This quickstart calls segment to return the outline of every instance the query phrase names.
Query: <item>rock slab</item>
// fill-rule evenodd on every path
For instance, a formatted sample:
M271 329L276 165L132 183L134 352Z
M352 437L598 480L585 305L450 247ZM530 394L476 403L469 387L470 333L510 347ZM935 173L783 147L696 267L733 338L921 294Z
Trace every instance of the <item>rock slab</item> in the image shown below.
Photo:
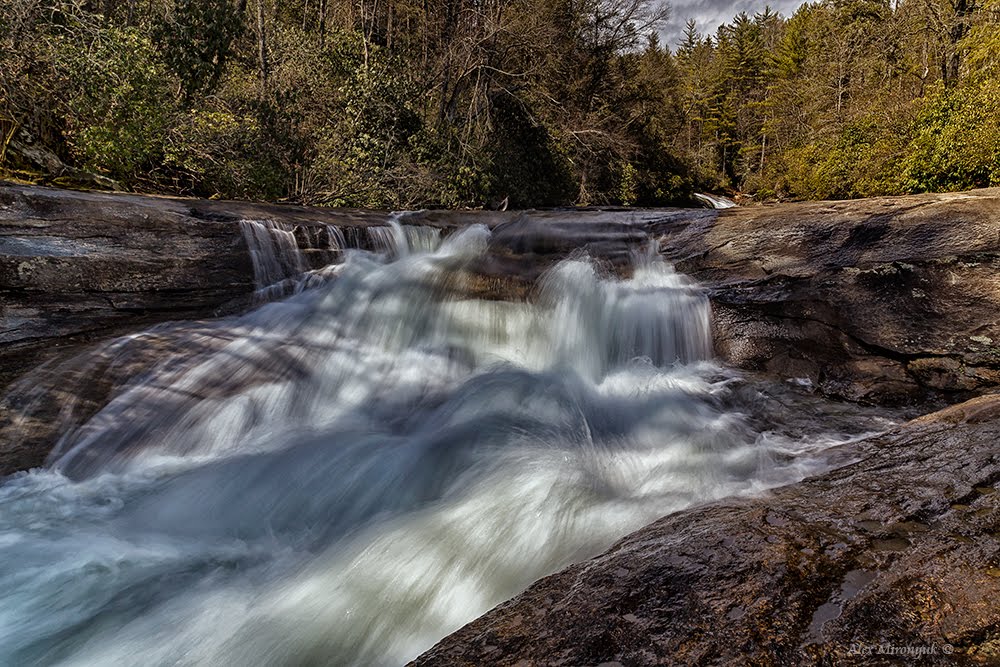
M915 404L935 399L954 403L1000 385L1000 188L960 193L920 195L837 202L814 202L722 210L717 218L657 227L662 253L712 291L717 352L736 367L764 370L783 377L806 379L826 395L873 404Z

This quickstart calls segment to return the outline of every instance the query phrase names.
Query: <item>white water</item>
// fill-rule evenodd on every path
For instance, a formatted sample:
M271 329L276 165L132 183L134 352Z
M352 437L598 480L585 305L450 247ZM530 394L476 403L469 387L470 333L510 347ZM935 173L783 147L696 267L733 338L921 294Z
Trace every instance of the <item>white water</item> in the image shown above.
M726 495L752 493L797 479L823 466L820 450L843 436L759 427L771 404L737 375L712 363L708 301L698 289L656 257L639 257L631 280L604 278L587 259L567 260L551 270L532 304L485 302L463 297L464 268L484 252L491 234L484 227L469 228L440 242L436 233L409 232L395 225L377 254L348 250L343 261L294 296L238 318L155 331L113 342L103 353L120 359L167 336L181 342L135 373L103 410L84 424L67 423L51 469L11 478L0 486L0 665L392 665L401 663L547 573L603 550L618 538L667 513ZM264 250L262 275L288 281L290 258Z
M293 233L274 221L268 220L243 220L241 224L251 257L256 281L259 287L275 284L303 273L308 267L297 244Z
M719 209L724 209L736 207L738 205L732 199L719 195L712 195L699 193L695 193L695 198L706 204L708 208Z
M336 275L336 260L342 260L344 251L352 248L342 229L334 225L323 225L326 242L326 249L335 262L318 270L309 270L309 263L298 245L293 232L280 223L269 220L242 220L241 227L252 263L256 288L253 303L259 305L290 296L324 284ZM430 253L441 246L441 230L433 227L406 225L401 224L405 212L391 215L386 225L352 229L355 242L360 232L366 235L368 244L376 254L386 260L393 260L405 257L412 252Z

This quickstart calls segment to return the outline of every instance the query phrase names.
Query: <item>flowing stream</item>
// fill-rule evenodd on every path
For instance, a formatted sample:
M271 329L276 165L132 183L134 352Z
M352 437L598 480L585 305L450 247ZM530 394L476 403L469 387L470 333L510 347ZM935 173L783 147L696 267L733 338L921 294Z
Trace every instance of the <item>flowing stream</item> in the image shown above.
M340 262L308 273L290 235L259 221L243 223L261 285L259 308L241 317L165 326L110 342L98 351L119 378L104 408L78 422L68 420L47 468L0 481L0 665L399 665L545 574L598 553L617 539L669 512L734 494L753 494L825 468L823 449L878 426L787 388L757 383L712 361L710 304L701 290L653 254L637 250L631 278L610 277L583 255L549 269L528 303L471 299L468 267L487 251L492 232L476 225L450 235L393 222L370 233L369 250L350 249L340 229L326 234ZM155 357L140 364L128 361L152 349Z

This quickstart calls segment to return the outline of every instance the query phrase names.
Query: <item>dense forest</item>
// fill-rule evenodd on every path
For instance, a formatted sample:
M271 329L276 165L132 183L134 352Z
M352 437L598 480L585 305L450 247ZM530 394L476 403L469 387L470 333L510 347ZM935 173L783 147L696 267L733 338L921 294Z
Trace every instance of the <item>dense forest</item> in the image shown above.
M131 190L367 207L484 206L509 196L511 206L586 204L658 205L683 202L697 189L737 193L750 199L839 198L1000 184L1000 0L827 0L805 5L787 19L769 10L740 16L709 35L690 22L682 43L667 45L657 39L670 7L645 0L0 0L0 176L67 184L82 182Z

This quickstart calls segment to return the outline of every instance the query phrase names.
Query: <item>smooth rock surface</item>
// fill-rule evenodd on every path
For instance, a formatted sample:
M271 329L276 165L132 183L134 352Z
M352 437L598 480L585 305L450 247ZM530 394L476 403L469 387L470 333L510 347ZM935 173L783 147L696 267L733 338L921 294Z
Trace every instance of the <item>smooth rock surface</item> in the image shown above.
M671 515L623 539L603 555L553 574L447 638L411 664L440 665L683 665L1000 664L1000 396L991 394L911 422L889 433L844 447L838 454L851 464L760 498L725 501Z
M300 232L307 250L310 231L335 218L342 226L385 222L386 214L358 212L331 214L302 208L102 193L86 193L38 187L0 185L0 476L41 464L58 436L55 416L69 404L60 388L88 388L71 403L84 415L96 412L109 397L114 384L101 369L111 364L135 365L158 353L155 345L146 346L144 359L106 360L102 367L72 362L71 356L113 336L136 332L161 322L202 318L241 311L250 306L255 287L253 268L240 220L277 219ZM20 390L36 386L42 381L56 388L41 399L46 406L40 410L36 398ZM320 266L331 260L329 252L304 252L310 266ZM21 388L11 385L18 377L44 364L49 365L23 381Z
M63 192L38 188L0 188L0 292L3 296L0 333L0 385L56 352L59 348L108 335L125 327L168 319L212 315L227 302L253 292L252 266L236 222L202 220L169 200Z

